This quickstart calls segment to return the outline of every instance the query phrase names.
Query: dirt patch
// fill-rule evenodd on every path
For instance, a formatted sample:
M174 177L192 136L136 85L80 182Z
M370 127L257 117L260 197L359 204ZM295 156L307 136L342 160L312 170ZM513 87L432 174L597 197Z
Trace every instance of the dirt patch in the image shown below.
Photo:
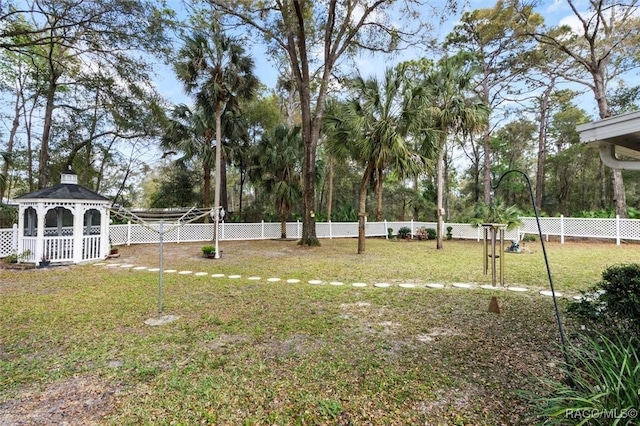
M55 383L41 390L27 390L16 398L0 404L0 424L4 426L49 425L97 425L112 409L112 401L119 388L94 377L74 377L63 382Z

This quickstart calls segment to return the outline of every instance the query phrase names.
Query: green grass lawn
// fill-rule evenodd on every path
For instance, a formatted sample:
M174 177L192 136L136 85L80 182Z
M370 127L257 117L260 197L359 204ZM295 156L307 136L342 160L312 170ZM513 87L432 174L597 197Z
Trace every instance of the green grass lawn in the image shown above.
M223 259L211 260L199 257L201 244L165 244L164 268L242 275L240 279L164 274L164 313L181 316L176 322L157 327L146 326L143 321L157 314L158 275L150 272L88 265L25 271L0 270L0 425L25 420L74 424L357 424L530 424L532 412L520 392L540 390L535 378L559 375L561 359L551 300L532 291L525 294L497 291L455 289L354 288L347 284L357 281L369 283L490 282L482 272L482 245L475 242L448 241L443 251L435 251L433 242L396 242L368 239L366 255L356 255L356 240L325 240L319 248L298 247L294 242L274 241L222 242ZM559 290L576 292L597 282L603 269L611 264L637 261L640 246L586 243L549 244L548 248L555 281ZM546 290L546 273L539 245L526 244L534 253L504 255L506 284ZM157 267L158 245L122 247L118 262ZM304 281L314 279L345 281L346 286L310 285ZM502 312L498 315L487 312L490 296L497 295ZM301 278L300 284L286 284L285 278ZM265 279L278 276L284 280L273 284ZM251 275L263 277L258 282L245 279Z

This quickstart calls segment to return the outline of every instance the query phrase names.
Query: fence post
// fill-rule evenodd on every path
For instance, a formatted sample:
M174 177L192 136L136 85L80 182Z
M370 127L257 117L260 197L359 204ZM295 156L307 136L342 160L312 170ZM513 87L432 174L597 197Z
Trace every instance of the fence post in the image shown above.
M181 239L181 232L182 226L178 226L177 231L177 241L175 242L180 243Z
M264 220L262 220L261 223L261 239L265 240L264 231L265 231L264 226Z
M561 240L561 244L564 244L565 242L564 229L564 217L561 213L560 220L560 228Z
M481 237L481 233L480 229L481 227L479 226L475 229L477 229L477 242L479 242Z
M297 228L297 237L301 239L302 238L300 226L300 221L298 218L296 222Z
M328 221L329 231L329 239L332 239L332 224L331 220Z
M225 223L223 219L221 222L221 239L224 240L225 238Z
M411 220L411 239L415 238L414 237L415 230L414 229L414 222L412 218Z
M387 221L385 218L384 223L385 239L388 239L388 230L387 232L388 226Z
M130 246L131 242L131 223L130 219L127 223L127 232L126 245L129 246Z
M620 245L621 244L620 231L620 219L619 215L616 215L616 222L615 220L616 228L616 245Z
M17 224L13 224L12 229L13 227L12 238L11 249L17 253L19 248L18 247L18 226Z

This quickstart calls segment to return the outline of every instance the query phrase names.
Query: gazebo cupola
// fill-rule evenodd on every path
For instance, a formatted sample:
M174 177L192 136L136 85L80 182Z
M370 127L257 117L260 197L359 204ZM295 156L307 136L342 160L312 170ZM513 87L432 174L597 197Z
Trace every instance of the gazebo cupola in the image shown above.
M77 184L77 176L70 168L61 175L60 183L48 188L44 188L16 198L19 205L18 242L18 254L22 254L24 259L31 262L38 262L46 259L54 263L74 263L105 258L109 252L108 226L109 218L108 199Z

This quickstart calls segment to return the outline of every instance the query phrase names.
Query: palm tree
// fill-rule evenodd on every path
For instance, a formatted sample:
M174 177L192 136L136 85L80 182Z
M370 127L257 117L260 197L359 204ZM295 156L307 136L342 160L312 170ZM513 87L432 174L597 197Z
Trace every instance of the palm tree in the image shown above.
M202 162L203 168L203 176L204 208L210 207L210 188L211 170L214 165L214 153L212 143L214 136L214 129L212 121L202 108L196 106L193 110L186 105L181 104L174 107L161 140L161 148L166 151L175 150L182 152L184 156L179 160L186 161L196 158Z
M198 108L202 108L205 115L215 117L215 159L216 175L214 201L214 208L219 209L220 205L223 130L222 121L223 112L237 109L240 101L252 98L260 83L253 73L253 60L244 53L244 49L239 42L224 34L215 17L209 27L197 29L192 35L186 38L184 47L178 53L178 60L174 65L177 76L183 83L187 94L194 94Z
M406 108L412 104L403 100L405 86L403 76L402 68L388 68L382 82L375 78L364 79L360 76L350 81L349 88L354 92L354 97L347 101L337 115L326 115L327 130L333 143L328 145L328 150L336 157L350 156L364 165L364 170L359 190L358 218L359 222L358 241L358 254L365 252L366 197L368 188L371 182L377 181L378 201L378 211L381 215L381 197L383 173L388 168L395 170L401 175L421 167L424 163L423 159L409 149L406 136L411 121L416 115L414 110Z
M438 156L436 166L437 206L437 249L443 249L444 211L443 207L444 191L444 160L446 144L448 137L453 134L477 131L487 124L490 109L476 97L468 95L473 87L472 78L475 72L475 68L467 56L456 56L443 58L424 80L425 96L426 105L424 110L433 127L439 131L439 139L437 149Z
M274 193L276 208L281 221L281 238L287 238L286 231L286 222L290 214L293 204L301 198L302 190L302 140L299 127L290 128L284 125L280 125L270 132L264 135L257 146L253 179L256 182L261 182L266 191Z

